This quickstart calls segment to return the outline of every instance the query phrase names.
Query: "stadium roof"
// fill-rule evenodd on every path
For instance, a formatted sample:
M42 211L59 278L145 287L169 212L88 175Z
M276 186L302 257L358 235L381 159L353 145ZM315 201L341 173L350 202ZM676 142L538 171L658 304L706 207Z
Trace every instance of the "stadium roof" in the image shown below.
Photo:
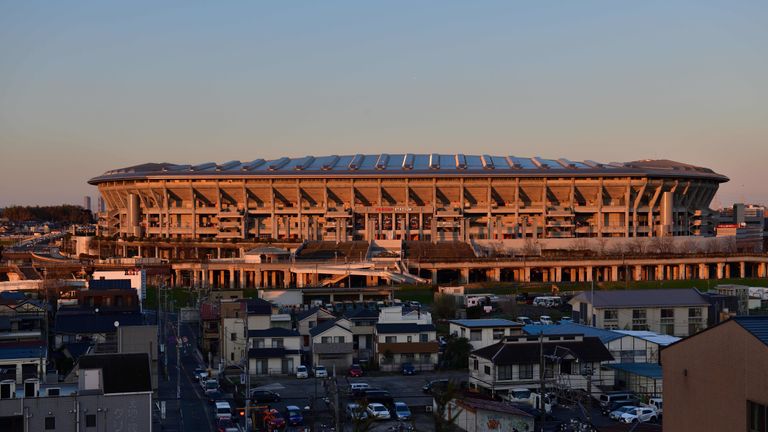
M727 177L716 173L710 169L667 160L642 160L630 162L601 163L592 161L573 161L566 159L549 159L533 157L451 154L368 154L291 157L283 157L271 160L259 159L244 162L236 160L223 163L208 162L195 165L166 163L148 163L109 171L88 181L91 185L108 181L150 178L191 178L232 176L236 177L329 176L393 175L405 176L466 175L499 176L592 176L596 175L639 176L653 175L665 177L701 177L723 182L728 181Z

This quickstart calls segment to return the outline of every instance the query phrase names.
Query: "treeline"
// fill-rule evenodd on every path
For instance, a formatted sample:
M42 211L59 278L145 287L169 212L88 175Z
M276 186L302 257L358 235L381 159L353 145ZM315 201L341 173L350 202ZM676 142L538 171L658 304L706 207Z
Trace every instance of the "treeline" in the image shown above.
M94 220L91 212L79 206L66 205L46 206L12 206L0 210L0 217L6 218L13 222L25 222L32 221L80 224L90 223Z

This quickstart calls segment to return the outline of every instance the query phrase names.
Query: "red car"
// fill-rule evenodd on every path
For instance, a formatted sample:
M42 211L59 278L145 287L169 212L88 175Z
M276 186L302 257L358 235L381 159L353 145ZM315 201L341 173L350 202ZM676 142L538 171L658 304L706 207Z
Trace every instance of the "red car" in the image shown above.
M270 430L280 429L286 426L286 421L282 414L276 409L271 409L265 417L266 422Z
M348 375L351 377L359 377L363 376L363 370L360 365L356 364L354 364L349 368Z

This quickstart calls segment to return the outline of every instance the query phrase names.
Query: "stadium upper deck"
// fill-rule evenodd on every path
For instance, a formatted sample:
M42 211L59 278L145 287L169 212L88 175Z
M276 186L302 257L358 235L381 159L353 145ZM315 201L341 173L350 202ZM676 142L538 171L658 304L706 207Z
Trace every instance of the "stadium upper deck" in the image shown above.
M565 159L522 158L510 156L425 154L357 155L291 158L185 165L150 163L109 171L88 181L100 188L108 208L101 216L102 231L108 235L183 238L329 240L342 241L360 239L456 240L528 238L615 237L708 234L709 205L720 183L729 179L708 169L666 160L645 160L623 163L576 162Z

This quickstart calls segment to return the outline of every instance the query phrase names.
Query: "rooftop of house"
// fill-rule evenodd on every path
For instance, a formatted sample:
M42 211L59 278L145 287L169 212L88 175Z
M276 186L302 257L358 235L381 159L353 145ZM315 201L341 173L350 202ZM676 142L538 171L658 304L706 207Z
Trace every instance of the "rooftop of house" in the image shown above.
M586 336L599 338L602 343L607 343L613 340L619 339L624 336L613 331L589 326L575 323L566 323L564 324L540 325L527 325L522 328L524 333L531 335L537 335L541 334L548 335L563 335L580 334Z
M624 290L583 292L574 297L570 302L572 304L579 302L585 302L590 303L596 308L620 308L643 307L662 307L709 306L708 302L696 288L688 289L659 289L637 290Z
M102 369L104 394L119 393L152 392L152 388L149 355L145 353L122 354L95 354L82 356L77 364L81 374L84 369Z
M495 365L504 365L537 363L540 359L540 342L534 339L529 341L516 340L513 344L505 340L489 346L473 351L472 354L492 361ZM545 355L564 357L571 355L584 362L600 362L613 360L612 356L603 343L597 337L584 337L580 340L555 340L547 339L542 344Z
M335 319L333 320L326 320L319 323L314 327L309 330L310 335L314 337L319 335L327 331L336 326L337 326L349 332L349 328L342 324L343 320L341 319Z
M27 359L33 359L47 356L47 350L44 342L40 340L35 340L37 341L7 342L0 343L0 360Z
M656 363L615 363L607 365L607 366L618 371L621 371L644 377L659 380L663 377L661 364Z
M512 321L504 319L460 319L456 320L451 320L450 323L469 328L478 328L501 327L522 327L522 324Z
M768 346L768 316L739 316L731 319L734 321L747 331L753 335L759 340Z
M144 316L139 313L105 313L81 312L83 313L59 314L56 316L54 329L56 333L69 334L82 334L107 333L116 331L118 326L144 325Z
M666 346L681 340L681 338L669 335L661 334L649 331L616 330L614 331L618 333L631 336L651 342L657 344L661 346Z

